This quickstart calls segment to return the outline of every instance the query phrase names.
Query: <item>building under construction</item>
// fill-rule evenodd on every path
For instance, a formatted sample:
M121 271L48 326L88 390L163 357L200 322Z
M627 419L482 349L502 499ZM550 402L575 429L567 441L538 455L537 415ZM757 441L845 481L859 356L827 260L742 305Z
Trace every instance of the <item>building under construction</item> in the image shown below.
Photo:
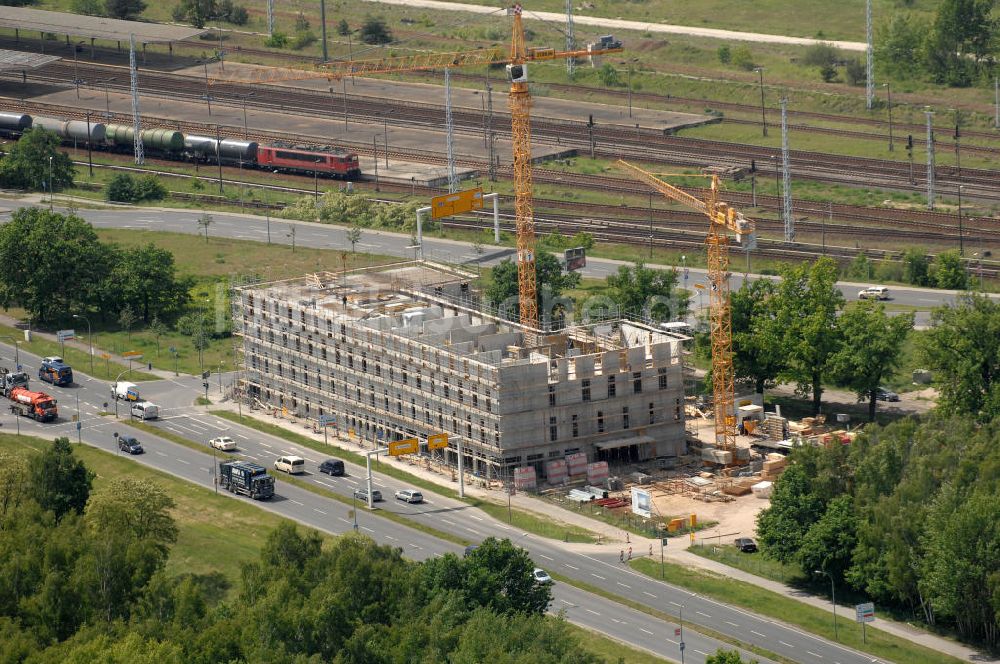
M588 461L633 462L685 453L681 337L641 323L615 319L571 325L554 333L530 331L502 318L480 301L468 285L473 275L429 263L415 262L346 272L324 272L297 279L237 286L233 295L235 333L242 338L244 390L247 398L267 407L284 408L297 417L314 421L335 419L340 434L352 432L370 444L446 432L450 439L445 460L456 465L460 438L467 470L488 478L511 478L515 469L533 467L538 478L545 479L547 463L584 452Z

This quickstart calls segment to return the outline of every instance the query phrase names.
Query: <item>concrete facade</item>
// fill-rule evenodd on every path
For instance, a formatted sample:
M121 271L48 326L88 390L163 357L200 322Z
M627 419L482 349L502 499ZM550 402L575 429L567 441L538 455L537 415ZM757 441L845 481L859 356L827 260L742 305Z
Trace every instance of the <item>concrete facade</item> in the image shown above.
M516 467L534 466L539 479L545 478L545 462L583 451L589 461L638 461L686 452L680 338L641 324L618 320L574 326L552 333L526 330L481 310L468 286L472 275L424 263L410 263L345 273L318 273L301 279L236 287L233 297L235 331L242 339L245 395L266 407L284 408L299 417L317 422L321 416L335 416L340 433L350 429L369 444L445 432L451 437L445 459L455 465L460 437L467 469L489 478L508 478Z

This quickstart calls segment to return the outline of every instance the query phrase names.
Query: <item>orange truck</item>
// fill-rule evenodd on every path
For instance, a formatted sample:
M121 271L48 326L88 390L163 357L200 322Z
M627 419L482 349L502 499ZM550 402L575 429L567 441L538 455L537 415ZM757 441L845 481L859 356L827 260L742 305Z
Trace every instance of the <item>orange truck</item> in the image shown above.
M35 392L23 387L15 387L10 392L10 398L12 402L11 411L16 415L29 417L41 422L46 422L56 419L58 414L56 399L43 392Z

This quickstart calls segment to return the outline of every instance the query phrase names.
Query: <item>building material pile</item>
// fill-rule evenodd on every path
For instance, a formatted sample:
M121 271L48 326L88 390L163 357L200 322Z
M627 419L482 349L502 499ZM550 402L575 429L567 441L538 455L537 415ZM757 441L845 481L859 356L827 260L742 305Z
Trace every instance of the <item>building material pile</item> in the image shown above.
M760 479L767 481L773 481L783 472L787 464L787 459L784 455L777 453L769 453L764 461Z

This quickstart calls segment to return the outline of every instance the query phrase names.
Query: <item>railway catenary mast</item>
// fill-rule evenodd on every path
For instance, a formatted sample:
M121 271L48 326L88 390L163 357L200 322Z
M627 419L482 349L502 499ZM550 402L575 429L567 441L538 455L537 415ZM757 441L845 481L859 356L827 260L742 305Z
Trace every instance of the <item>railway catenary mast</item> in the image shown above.
M740 242L752 242L753 222L719 199L719 178L713 174L706 200L701 200L661 180L653 174L619 159L619 165L668 198L704 213L710 219L709 232L706 238L710 292L710 326L712 353L712 374L715 421L715 441L718 449L734 451L736 433L734 403L734 375L732 362L731 309L728 267L729 263L729 232L735 234Z
M511 84L509 103L512 119L512 136L520 311L520 323L531 330L540 327L536 296L535 245L530 139L530 118L531 100L528 83L528 63L622 52L622 43L607 35L587 49L559 51L552 48L528 48L525 43L521 4L516 4L506 11L513 21L510 49L493 48L462 52L435 54L424 53L370 60L337 61L325 63L312 70L296 70L262 67L240 72L219 72L212 82L231 82L235 80L259 83L317 78L339 79L347 76L505 64Z

